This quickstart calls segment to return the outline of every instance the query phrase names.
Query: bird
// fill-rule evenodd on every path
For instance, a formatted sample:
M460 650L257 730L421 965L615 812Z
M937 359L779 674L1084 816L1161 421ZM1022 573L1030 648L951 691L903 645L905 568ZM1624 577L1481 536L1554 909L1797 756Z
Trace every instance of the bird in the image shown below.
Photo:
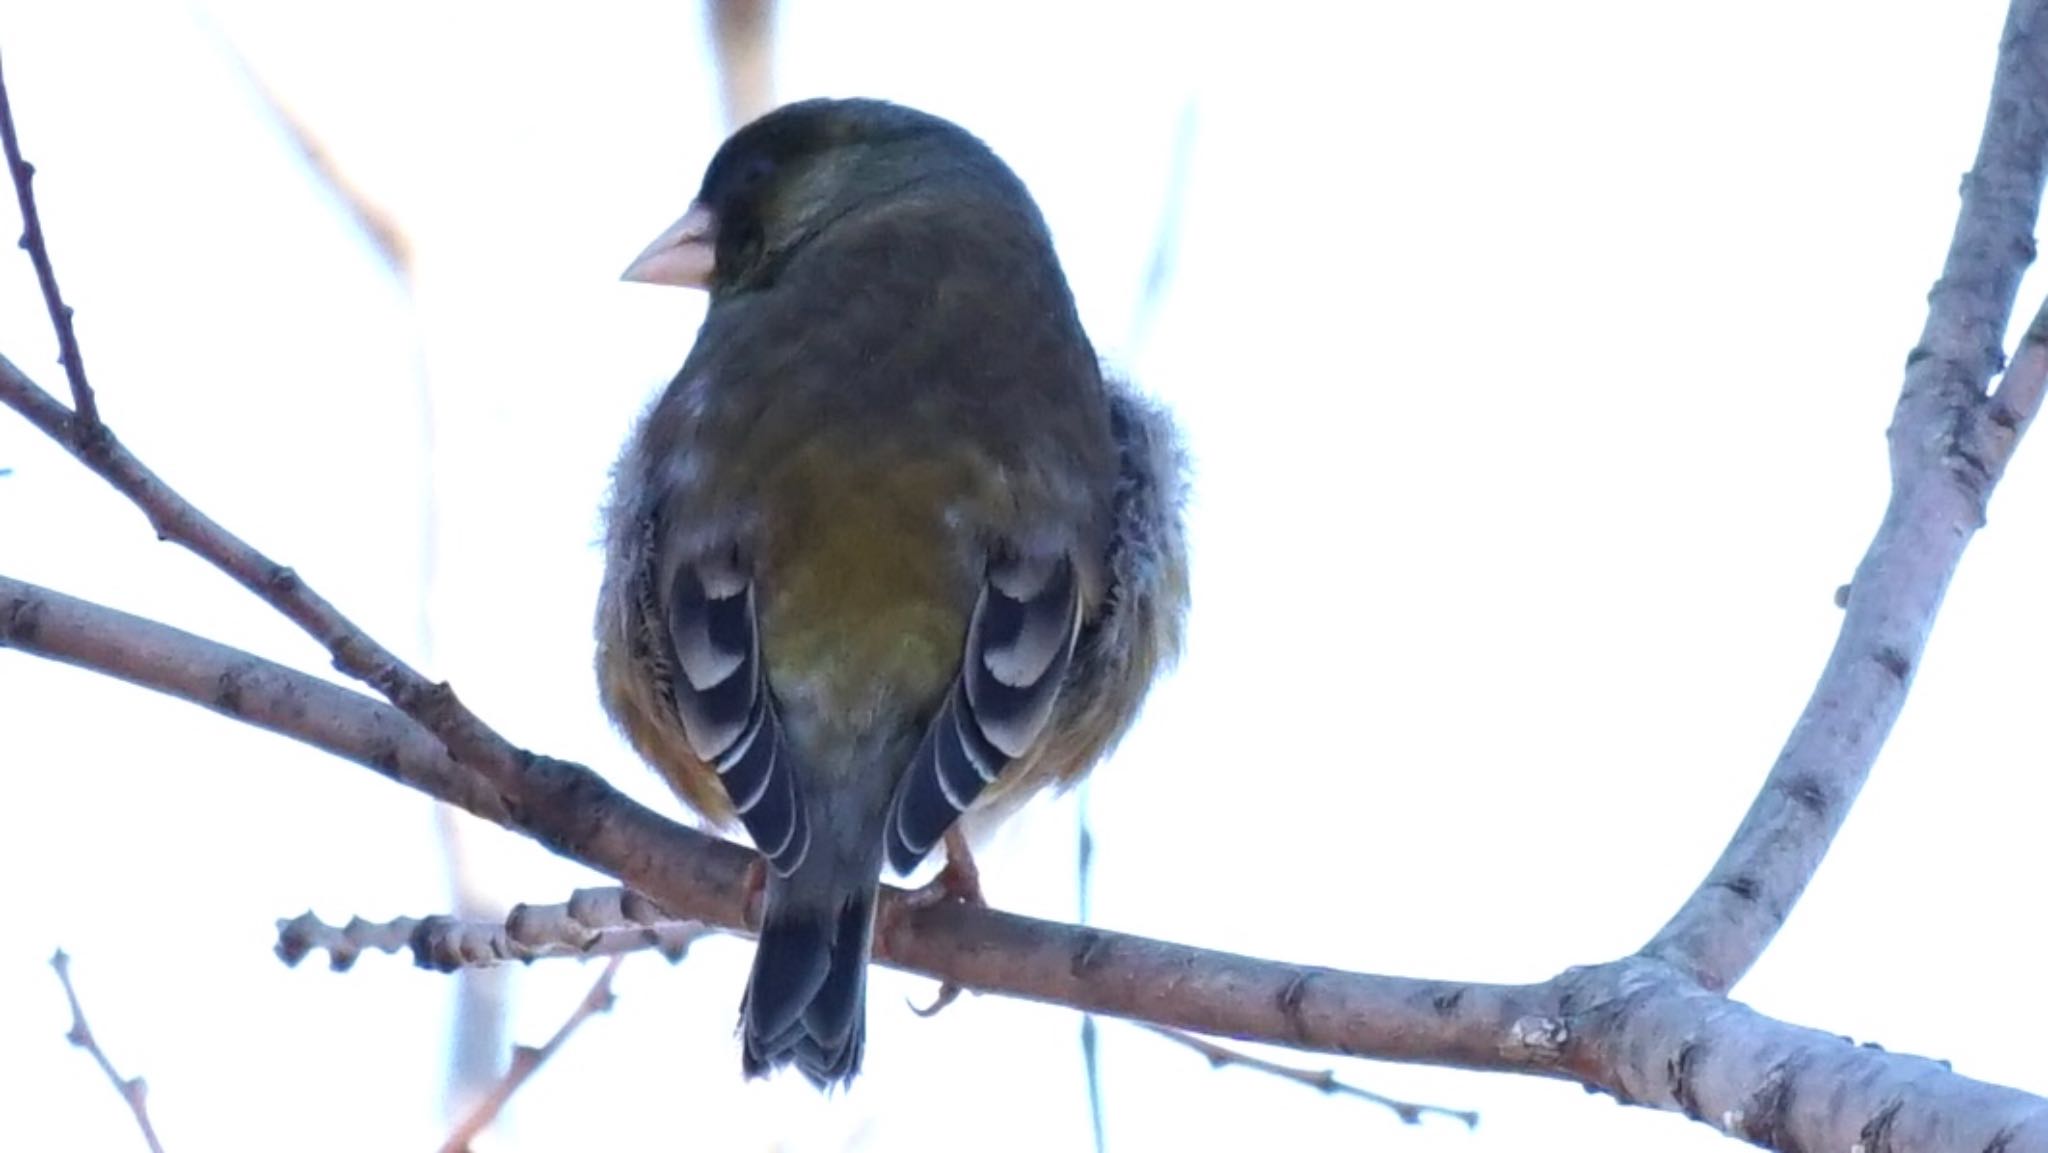
M1039 790L1073 784L1117 744L1183 646L1190 587L1185 536L1186 450L1168 411L1104 369L1085 331L1041 212L1018 176L978 138L943 117L875 99L815 99L780 107L735 132L713 155L687 212L632 261L623 279L706 291L709 304L682 368L639 418L616 464L604 516L605 568L595 626L600 699L625 738L689 806L718 828L739 822L758 851L759 936L739 1016L743 1074L750 1079L792 1065L822 1091L850 1084L864 1059L866 973L884 867L907 874L943 841L947 862L921 898L981 900L962 817L993 823Z

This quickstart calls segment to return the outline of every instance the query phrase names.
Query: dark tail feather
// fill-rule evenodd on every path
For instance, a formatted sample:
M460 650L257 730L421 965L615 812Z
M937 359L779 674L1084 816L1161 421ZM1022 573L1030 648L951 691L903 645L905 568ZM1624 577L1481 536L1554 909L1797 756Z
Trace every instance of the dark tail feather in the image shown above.
M785 1064L793 1064L820 1089L851 1081L859 1070L864 1040L866 975L878 881L871 881L834 910L786 906L777 900L778 880L771 880L764 907L763 926L742 1010L743 1068L748 1077L762 1076Z

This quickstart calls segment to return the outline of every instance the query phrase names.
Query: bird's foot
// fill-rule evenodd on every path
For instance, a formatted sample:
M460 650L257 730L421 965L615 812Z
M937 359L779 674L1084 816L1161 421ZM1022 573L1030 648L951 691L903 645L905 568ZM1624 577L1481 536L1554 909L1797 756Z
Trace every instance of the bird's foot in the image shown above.
M962 987L950 981L941 984L934 998L930 1004L922 1007L906 998L910 1010L919 1018L931 1018L955 1002L963 991Z
M909 909L929 908L950 900L978 907L987 907L981 886L979 870L963 832L956 826L945 833L946 863L931 881L908 894L904 902ZM963 992L962 987L952 982L944 982L929 1005L920 1007L913 1002L909 1005L913 1013L922 1018L930 1018L951 1005Z
M978 868L964 835L956 825L945 834L946 863L930 882L908 893L904 901L910 909L928 908L952 899L975 907L986 907Z

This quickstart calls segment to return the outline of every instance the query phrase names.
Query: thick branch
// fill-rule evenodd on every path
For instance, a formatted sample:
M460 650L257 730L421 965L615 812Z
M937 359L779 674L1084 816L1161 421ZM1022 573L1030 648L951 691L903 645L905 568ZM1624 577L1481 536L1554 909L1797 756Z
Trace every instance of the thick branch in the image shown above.
M325 646L338 669L371 687L443 743L456 760L482 778L499 798L489 819L513 823L555 851L575 856L567 847L586 839L575 779L566 780L494 731L464 705L448 685L430 682L359 628L287 567L271 559L201 512L133 456L103 422L90 437L78 437L79 418L4 357L0 357L0 403L16 410L143 510L160 538L184 546L251 591Z
M1920 344L1912 351L1890 434L1893 487L1890 504L1850 587L1838 641L1807 704L1748 814L1709 875L1643 951L1687 970L1708 990L1728 990L1753 966L1804 891L1851 808L1901 710L1950 580L2018 441L2041 403L2043 311L1997 395L1987 394L1987 383L2004 361L2001 349L2020 275L2034 256L2033 232L2048 162L2048 0L2015 0L2004 32L1987 120L1975 166L1964 182L1962 208L1943 275L1930 296L1930 313Z
M893 888L885 893L876 957L889 965L977 991L1015 996L1217 1036L1330 1053L1574 1079L1633 1103L1680 1111L1739 1134L1798 1133L1813 1147L1847 1147L1879 1119L1897 1134L1941 1135L1913 1148L1977 1151L2003 1135L2007 1153L2048 1149L2048 1101L1960 1077L1935 1062L1856 1046L1842 1038L1777 1022L1692 986L1679 971L1645 957L1571 971L1554 980L1527 986L1482 985L1370 975L1256 959L951 903L911 910ZM303 741L504 824L495 793L391 707L348 689L171 628L0 576L0 645L119 677ZM749 851L674 824L635 803L581 766L535 757L536 797L575 816L557 851L625 881L678 916L741 932Z

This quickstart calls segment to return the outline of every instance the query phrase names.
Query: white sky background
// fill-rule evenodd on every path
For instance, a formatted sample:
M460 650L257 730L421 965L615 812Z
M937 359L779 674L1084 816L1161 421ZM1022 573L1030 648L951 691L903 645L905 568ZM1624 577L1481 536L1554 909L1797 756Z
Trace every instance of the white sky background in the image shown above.
M1196 607L1189 658L1095 787L1098 924L1241 952L1408 975L1521 982L1637 947L1695 885L1745 808L1817 675L1840 619L1830 600L1865 547L1887 493L1883 434L1979 132L2004 5L1992 3L1286 5L835 5L788 3L779 44L781 95L883 95L951 116L987 138L1038 194L1099 347L1177 409L1196 458ZM60 273L109 422L175 485L441 677L516 741L589 763L644 800L677 809L603 723L588 670L597 502L629 420L682 361L701 303L614 279L630 255L680 211L722 134L694 7L353 4L14 3L0 7L0 47ZM417 1148L437 1143L448 980L375 956L344 977L274 961L272 919L312 906L331 919L438 911L448 901L428 803L365 772L190 708L25 656L0 655L0 875L9 879L0 960L0 1148L136 1149L131 1122L90 1061L62 1041L68 1018L46 958L66 947L98 1033L125 1071L146 1074L157 1125L171 1149ZM2048 446L2024 446L1952 593L1906 714L1827 866L1740 996L1768 1012L2041 1092L2038 924L2048 519ZM1089 1137L1073 1012L983 997L921 1023L900 1007L931 983L877 970L867 1076L833 1103L794 1083L740 1087L732 1026L749 945L718 939L675 968L641 957L621 972L618 1003L524 1090L487 1148L1081 1149ZM1109 1021L1102 1025L1109 1146L1480 1149L1722 1148L1710 1130L1536 1080L1348 1063L1344 1074L1378 1089L1485 1112L1477 1135L1229 1070ZM138 514L18 421L1 417L0 569L317 669L316 646L197 561L155 543ZM417 313L266 116L221 48L229 35L417 245ZM1074 914L1072 800L1037 805L983 856L992 901L1037 916ZM1197 116L1178 263L1143 347L1131 333L1179 122ZM63 382L26 260L0 258L0 348L53 389ZM590 875L506 834L484 833L491 879L507 900L557 901ZM514 1037L538 1044L595 974L561 961L521 973ZM437 573L424 582L428 479L438 496ZM420 363L436 420L428 454Z

